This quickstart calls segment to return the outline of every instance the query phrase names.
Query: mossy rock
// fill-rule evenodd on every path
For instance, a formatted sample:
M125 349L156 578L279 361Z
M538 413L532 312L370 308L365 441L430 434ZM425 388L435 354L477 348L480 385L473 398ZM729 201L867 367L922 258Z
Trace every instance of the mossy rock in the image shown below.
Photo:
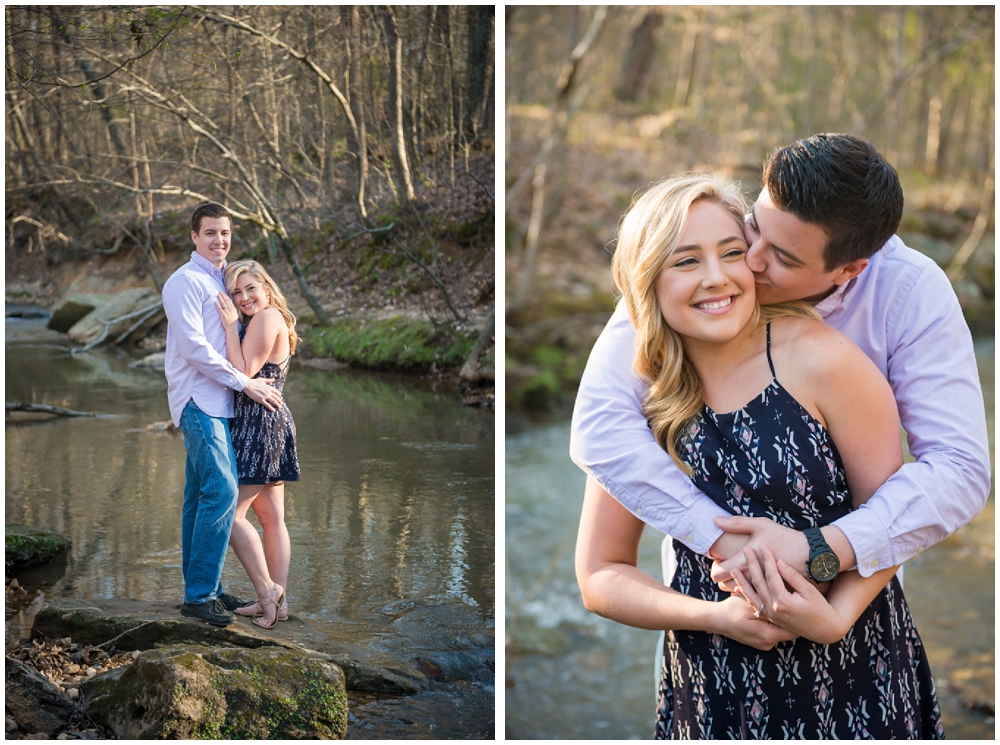
M36 613L31 636L53 639L69 637L79 644L97 645L114 638L117 649L146 651L151 649L185 646L237 647L254 649L279 645L295 651L316 650L313 656L333 663L342 670L352 691L391 695L409 695L426 689L429 685L428 678L403 655L370 648L363 633L357 639L347 627L337 632L334 642L293 614L281 626L281 636L261 629L242 616L229 626L217 627L179 615L179 604L150 602L125 598L90 600L75 598L56 598Z
M347 700L343 672L334 664L283 647L241 648L211 648L193 645L171 647L143 652L133 664L97 675L83 684L86 713L95 721L111 728L120 739L344 739L347 731Z
M15 524L7 524L5 535L5 569L20 569L49 561L70 548L72 543L68 537L57 532Z
M312 356L323 357L331 356L342 362L373 369L391 369L412 372L427 372L433 367L442 368L462 365L473 347L477 334L475 329L445 325L436 327L427 321L411 320L398 316L382 320L342 319L335 321L331 326L311 329L305 333L304 346Z

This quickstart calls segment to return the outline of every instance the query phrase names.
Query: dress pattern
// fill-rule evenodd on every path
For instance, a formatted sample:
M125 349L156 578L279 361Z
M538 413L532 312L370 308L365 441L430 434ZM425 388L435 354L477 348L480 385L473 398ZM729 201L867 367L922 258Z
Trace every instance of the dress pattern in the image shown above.
M234 418L230 420L231 437L236 457L239 484L265 484L276 481L300 481L300 473L296 450L296 433L294 421L284 400L280 408L272 413L240 391L235 393L235 409ZM275 379L274 388L282 391L290 361L290 355L282 364L266 362L253 378ZM246 330L244 326L240 331L240 340L242 344Z
M928 663L897 578L893 577L841 641L827 646L799 638L763 652L721 635L695 631L667 631L663 649L655 739L944 739L941 716ZM732 514L766 517L796 530L829 524L852 509L841 457L827 431L776 380L770 354L770 330L767 326L767 356L773 380L760 396L736 412L718 415L706 406L681 438L681 455L694 470L693 481L716 502ZM716 602L727 597L710 578L711 561L674 541L677 567L671 586L683 594Z

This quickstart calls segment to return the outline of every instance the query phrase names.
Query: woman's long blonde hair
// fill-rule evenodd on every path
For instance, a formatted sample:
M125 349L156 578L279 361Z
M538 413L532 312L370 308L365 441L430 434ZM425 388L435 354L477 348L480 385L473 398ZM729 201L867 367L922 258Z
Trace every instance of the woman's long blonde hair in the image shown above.
M727 210L741 227L747 211L747 204L738 184L718 176L701 174L683 174L655 184L635 199L620 224L612 267L614 280L636 331L636 345L633 371L650 386L642 405L654 436L684 472L691 475L691 468L679 457L678 440L703 405L703 384L697 372L684 353L681 336L664 321L656 296L655 285L662 268L676 248L686 229L690 209L697 201L708 200ZM819 318L813 309L804 303L790 303L764 307L756 306L752 323L758 324L779 316Z
M249 273L268 290L269 300L269 305L277 309L285 320L289 333L290 354L294 354L299 338L295 331L296 316L288 309L286 300L278 286L261 264L252 260L240 260L228 264L226 272L226 288L231 296L235 290L237 278L245 273ZM244 325L248 322L248 318L240 310L240 320Z

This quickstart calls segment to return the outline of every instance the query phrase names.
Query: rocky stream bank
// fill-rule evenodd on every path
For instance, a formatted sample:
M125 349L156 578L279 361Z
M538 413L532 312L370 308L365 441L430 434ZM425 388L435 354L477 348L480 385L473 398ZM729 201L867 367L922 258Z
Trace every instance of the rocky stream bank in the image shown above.
M229 627L217 628L179 615L179 604L120 599L48 598L45 587L22 586L11 576L26 570L24 530L7 526L5 713L7 739L427 739L492 739L494 735L493 671L494 643L492 624L484 623L471 608L414 599L381 610L392 618L391 632L371 636L371 630L349 627L322 633L294 614L272 631L260 629L242 617ZM59 538L34 530L34 544L43 548Z

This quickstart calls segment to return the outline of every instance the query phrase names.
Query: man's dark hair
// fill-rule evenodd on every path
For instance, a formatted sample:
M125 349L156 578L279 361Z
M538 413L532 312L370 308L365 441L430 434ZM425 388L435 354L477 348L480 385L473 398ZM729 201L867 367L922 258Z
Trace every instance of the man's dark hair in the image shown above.
M829 237L824 251L825 269L830 271L858 259L869 258L895 233L901 220L904 200L903 193L896 171L869 142L854 136L842 134L818 134L795 142L775 152L764 166L763 181L775 206L823 229Z
M191 219L191 224L192 232L199 235L202 218L206 217L217 218L225 217L230 219L230 224L232 221L230 214L226 208L220 204L212 202L200 204L195 210Z

